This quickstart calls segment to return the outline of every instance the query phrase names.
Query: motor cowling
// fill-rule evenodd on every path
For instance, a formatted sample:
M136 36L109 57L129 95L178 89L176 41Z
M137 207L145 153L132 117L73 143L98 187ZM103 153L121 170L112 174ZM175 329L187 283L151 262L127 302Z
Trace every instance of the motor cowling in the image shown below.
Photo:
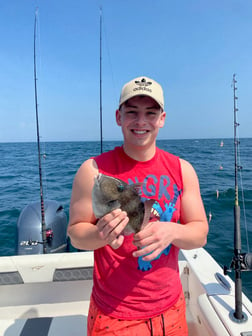
M17 240L16 253L17 255L34 254L43 254L42 224L41 221L41 206L40 202L34 202L27 205L20 214L17 224ZM67 217L62 205L56 201L52 200L44 200L44 207L46 230L46 253L53 253L66 252L68 249L67 226Z

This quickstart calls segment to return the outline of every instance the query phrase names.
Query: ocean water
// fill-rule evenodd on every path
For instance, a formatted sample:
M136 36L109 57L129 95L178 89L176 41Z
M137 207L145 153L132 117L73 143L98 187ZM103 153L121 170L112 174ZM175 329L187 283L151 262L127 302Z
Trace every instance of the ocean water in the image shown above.
M157 146L189 161L194 166L199 178L202 196L206 211L210 221L210 229L206 248L221 266L225 265L229 266L233 256L233 230L234 222L233 218L234 196L234 143L232 139L191 139L189 140L159 140ZM0 256L9 256L15 254L15 244L16 226L19 215L23 208L31 202L40 200L37 143L0 143L0 225ZM56 200L62 204L68 217L72 183L76 172L83 161L90 157L100 153L100 142L49 142L41 144L41 150L44 192L44 198ZM239 189L243 186L244 204L242 200L242 192L239 193L241 212L241 222L242 252L250 252L252 239L252 138L240 139L240 163L242 167L242 185L239 181ZM243 272L242 275L244 291L252 301L252 272ZM103 150L106 151L122 143L109 141L103 143ZM220 145L223 140L223 146Z

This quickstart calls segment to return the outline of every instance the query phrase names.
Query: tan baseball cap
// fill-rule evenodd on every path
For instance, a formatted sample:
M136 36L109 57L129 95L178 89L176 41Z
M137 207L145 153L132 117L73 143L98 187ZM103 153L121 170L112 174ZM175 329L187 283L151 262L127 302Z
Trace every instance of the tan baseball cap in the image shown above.
M156 101L164 111L164 101L163 90L161 86L155 81L154 80L144 76L141 77L138 77L125 84L122 89L120 97L119 106L125 102L129 99L138 95L145 95L150 97Z

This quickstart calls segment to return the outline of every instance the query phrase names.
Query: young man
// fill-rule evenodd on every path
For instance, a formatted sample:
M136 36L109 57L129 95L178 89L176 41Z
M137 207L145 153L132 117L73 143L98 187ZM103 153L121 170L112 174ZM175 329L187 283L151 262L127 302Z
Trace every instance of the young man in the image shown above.
M200 247L206 244L208 224L200 193L198 178L192 166L186 161L156 147L156 139L160 128L164 126L165 118L163 91L158 83L148 77L139 77L125 84L120 95L119 108L116 112L116 121L122 130L124 141L122 146L84 162L78 171L74 180L70 208L70 219L68 232L72 243L78 249L94 250L94 282L88 318L88 336L113 335L123 336L167 335L183 336L188 335L185 314L185 303L178 268L178 257L179 249L191 249ZM129 183L142 183L142 200L154 199L152 215L148 224L138 233L124 236L122 232L129 220L125 211L117 209L98 219L94 215L92 207L92 191L95 176L99 173L115 177Z

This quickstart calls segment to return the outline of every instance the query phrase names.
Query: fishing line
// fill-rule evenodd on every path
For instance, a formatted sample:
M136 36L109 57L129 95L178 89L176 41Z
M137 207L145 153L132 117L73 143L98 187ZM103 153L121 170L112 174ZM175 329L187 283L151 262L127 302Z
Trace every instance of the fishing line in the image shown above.
M237 88L235 84L237 82L235 78L235 73L233 76L233 83L232 85L234 90L234 122L235 122L234 126L234 130L236 150L236 158L237 162L235 163L236 167L236 169L237 175L239 171L239 174L240 178L237 182L237 185L239 182L240 186L243 208L244 224L246 237L247 245L247 249L249 253L249 247L248 230L246 217L246 213L245 200L243 184L242 175L242 168L241 161L240 146L239 127L236 127L240 125L238 121L237 111L240 110L237 108L237 104L236 102L238 98L235 93L236 92ZM237 201L238 203L238 185L237 188Z
M41 154L43 159L43 173L44 189L44 193L46 198L47 198L48 192L48 183L47 179L46 164L47 155L46 152L46 142L43 142L43 153Z
M118 90L115 90L118 88L116 84L115 83L115 79L112 64L110 53L110 51L108 39L106 31L105 21L103 18L103 24L104 30L105 40L107 47L106 49L107 53L109 66L111 74L112 79L112 83L114 92L113 97L116 97L116 92L118 92ZM117 105L117 101L115 98L115 106Z
M115 78L112 65L109 42L108 36L106 30L106 19L104 16L103 6L100 3L99 5L97 0L97 5L100 9L102 13L102 31L104 34L104 38L108 60L109 67L111 75L112 85L114 93L113 95L114 99L114 105L117 106L117 96L116 92L118 92L118 85L116 85L115 80Z
M240 139L239 134L237 134L238 146L237 145L238 151L238 164L240 168L239 171L240 178L241 194L243 209L244 223L246 239L247 247L248 252L250 252L249 240L248 235L248 229L246 215L246 211L245 200L243 184L242 175L241 155L240 152ZM239 133L238 129L237 132L238 133Z
M36 60L38 64L36 68L37 75L36 77L37 83L40 77L41 79L41 73L43 73L42 68L41 46L40 23L39 12L39 8L37 5L36 10L36 21L37 19L36 26L36 42L37 40L36 47ZM47 142L43 141L43 150L41 154L43 169L42 168L43 186L43 193L46 197L48 194L48 188L46 168L46 143ZM39 88L40 92L42 92L42 96L44 96L43 88L42 84ZM40 132L40 141L42 137L41 134L41 130ZM40 126L42 125L41 121L41 117L40 120ZM40 117L41 115L41 108L40 110Z
M223 161L226 161L224 160L223 159L223 155L224 157L223 150L221 150L220 164L219 169L219 170L223 170L224 166L223 165ZM223 148L224 144L223 139L220 144L220 148Z
M41 215L41 226L42 230L43 250L43 254L47 253L47 246L46 248L47 242L46 233L45 212L44 201L43 192L42 171L41 162L40 141L39 123L38 112L38 106L37 85L37 72L36 59L37 43L36 45L37 37L37 24L38 8L37 8L35 13L34 30L34 80L35 92L34 90L35 95L35 99L36 121L37 137L38 155L39 166L40 188L40 193Z
M219 184L218 180L216 183L215 194L215 198L211 193L209 197L211 197L211 201L209 201L210 205L210 209L207 214L208 222L208 223L212 225L214 224L214 220L212 223L213 216L214 218L214 213L212 212L212 208L214 209L216 205L216 202L218 202L220 195ZM223 159L224 155L223 150L224 145L224 141L222 139L219 145L220 149L221 150L216 151L215 156L216 159L218 156L219 163L218 170L221 171L224 169L223 166L222 162L226 160ZM216 170L216 164L214 169Z

